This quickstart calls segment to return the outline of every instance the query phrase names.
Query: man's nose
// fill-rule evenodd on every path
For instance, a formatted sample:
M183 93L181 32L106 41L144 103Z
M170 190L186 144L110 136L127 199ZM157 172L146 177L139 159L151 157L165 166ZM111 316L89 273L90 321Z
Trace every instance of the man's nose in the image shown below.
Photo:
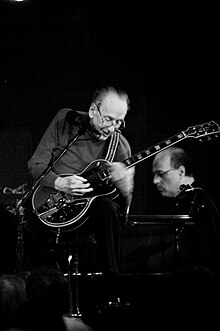
M155 173L155 175L153 175L153 184L156 184L160 182L159 175L158 177Z
M108 131L110 132L114 132L115 131L115 127L116 126L112 125L108 127Z

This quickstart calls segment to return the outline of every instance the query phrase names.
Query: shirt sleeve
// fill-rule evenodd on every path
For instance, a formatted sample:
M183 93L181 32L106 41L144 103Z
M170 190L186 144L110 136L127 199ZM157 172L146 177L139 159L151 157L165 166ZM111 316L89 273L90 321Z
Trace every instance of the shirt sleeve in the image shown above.
M28 162L28 169L30 174L34 180L38 179L46 169L54 156L54 151L59 143L59 133L65 129L66 122L65 121L66 113L71 109L60 109L49 125L42 137L35 151L32 156ZM54 187L54 182L58 175L51 170L45 175L41 181L42 185L50 187Z

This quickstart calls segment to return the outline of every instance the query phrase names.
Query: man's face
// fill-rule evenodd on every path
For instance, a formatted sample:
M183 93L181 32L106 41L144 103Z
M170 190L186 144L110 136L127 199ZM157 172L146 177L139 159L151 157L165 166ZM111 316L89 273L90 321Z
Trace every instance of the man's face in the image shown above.
M179 192L179 188L181 184L181 178L179 170L179 168L175 169L171 166L170 159L170 155L162 152L158 154L157 154L153 162L153 183L155 184L158 191L162 196L167 197L175 197Z
M99 139L106 140L109 136L113 134L116 129L120 129L124 124L124 119L127 113L127 103L124 99L120 99L117 95L113 94L109 94L111 95L106 96L100 105L93 104L93 109L89 112L91 119L91 123L94 128L100 133Z

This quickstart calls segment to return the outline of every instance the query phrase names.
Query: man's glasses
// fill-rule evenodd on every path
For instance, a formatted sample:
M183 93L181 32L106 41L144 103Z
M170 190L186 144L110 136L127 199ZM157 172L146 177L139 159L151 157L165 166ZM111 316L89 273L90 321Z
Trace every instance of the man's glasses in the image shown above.
M166 175L167 174L171 171L174 170L178 170L174 168L171 168L166 171L161 171L163 170L155 171L157 172L153 173L153 177L159 177L163 179Z
M101 113L99 105L95 104L97 109L99 113L99 115L103 124L107 126L113 126L121 130L125 128L125 121L120 119L117 120L112 118L108 116L103 116Z

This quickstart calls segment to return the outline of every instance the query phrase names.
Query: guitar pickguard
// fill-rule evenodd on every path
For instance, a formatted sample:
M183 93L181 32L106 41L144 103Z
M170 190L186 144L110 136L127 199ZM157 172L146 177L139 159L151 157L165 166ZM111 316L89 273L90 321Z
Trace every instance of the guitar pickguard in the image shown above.
M109 174L106 166L108 162L104 160L99 160L91 163L83 172L79 174L88 180L93 188L93 191L80 197L78 197L68 194L43 186L39 185L32 197L32 204L35 213L44 224L52 228L63 228L68 231L70 227L72 229L78 227L84 223L88 217L87 212L92 202L97 198L107 196L113 199L119 195L116 189L108 180ZM62 174L59 176L69 176L73 174Z

